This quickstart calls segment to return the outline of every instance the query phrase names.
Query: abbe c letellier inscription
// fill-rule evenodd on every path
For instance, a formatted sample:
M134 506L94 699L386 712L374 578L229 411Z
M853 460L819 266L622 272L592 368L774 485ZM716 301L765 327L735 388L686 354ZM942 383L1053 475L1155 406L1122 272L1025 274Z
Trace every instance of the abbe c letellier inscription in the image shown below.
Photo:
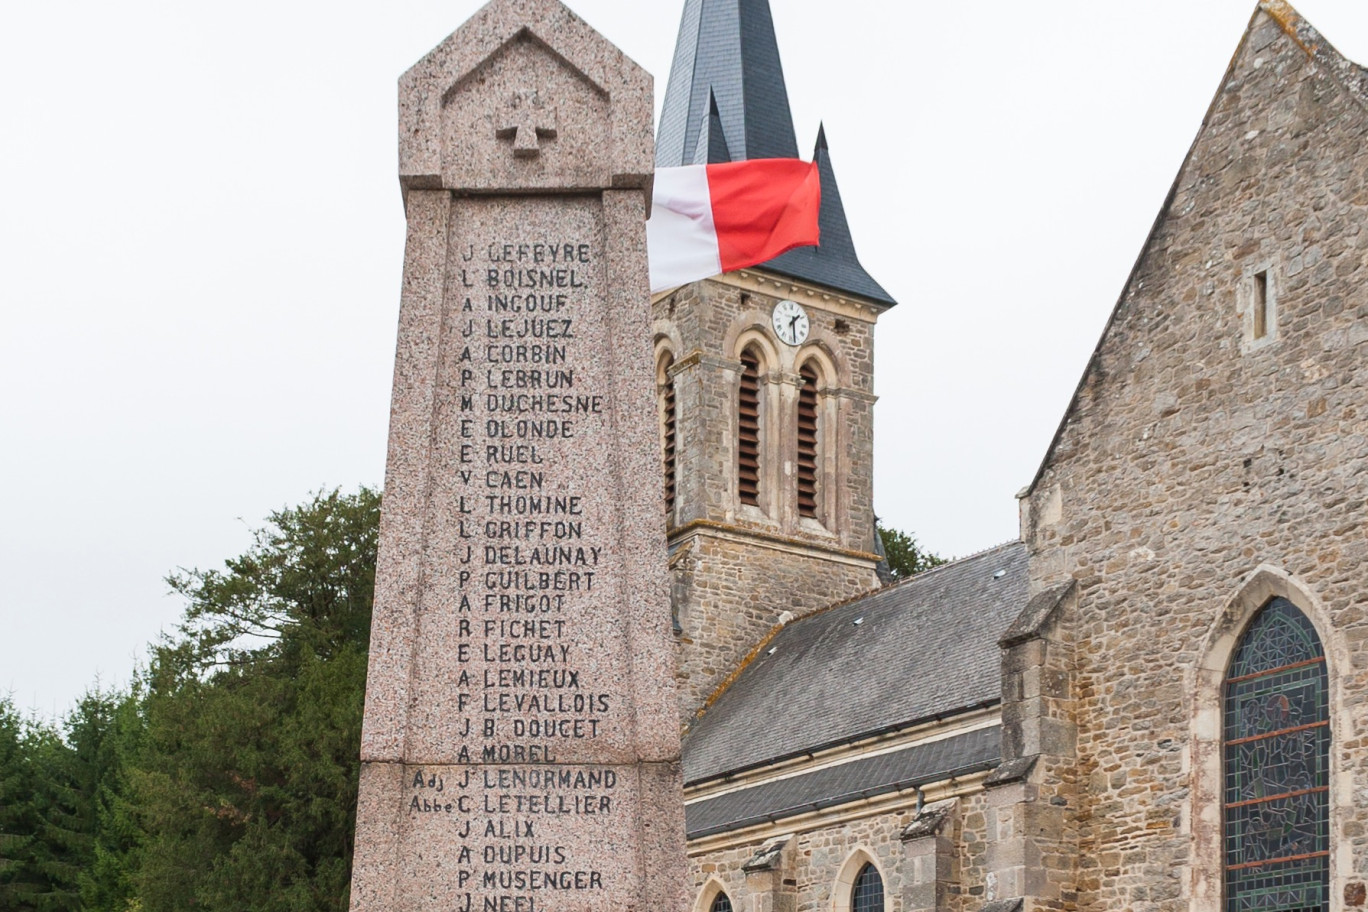
M457 679L454 693L459 766L410 770L403 797L407 815L446 820L458 836L456 912L540 912L553 897L582 908L605 890L604 876L583 853L556 839L557 823L572 818L613 818L619 784L616 770L562 760L567 745L606 737L611 729L615 697L596 688L587 646L597 639L576 610L594 597L604 545L583 491L557 470L572 448L595 445L583 437L587 426L602 427L606 396L588 387L584 366L590 354L577 352L596 254L590 244L571 239L533 241L492 238L461 250L455 361L458 443L454 448L461 491L455 561L459 594L455 608Z

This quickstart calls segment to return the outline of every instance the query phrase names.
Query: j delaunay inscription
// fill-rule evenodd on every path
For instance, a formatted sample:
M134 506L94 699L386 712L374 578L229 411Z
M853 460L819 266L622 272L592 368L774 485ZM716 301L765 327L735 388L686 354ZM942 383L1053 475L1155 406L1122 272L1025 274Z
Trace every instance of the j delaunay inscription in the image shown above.
M662 530L654 485L656 453L644 246L645 201L651 161L649 78L555 0L495 0L401 79L401 178L409 221L366 711L352 906L358 912L559 912L564 909L683 909L683 831Z

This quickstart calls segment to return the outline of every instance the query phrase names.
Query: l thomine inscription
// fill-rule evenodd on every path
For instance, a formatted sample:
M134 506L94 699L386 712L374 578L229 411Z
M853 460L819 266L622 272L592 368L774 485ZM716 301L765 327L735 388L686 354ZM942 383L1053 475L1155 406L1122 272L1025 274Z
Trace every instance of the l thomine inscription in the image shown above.
M640 480L657 476L643 224L651 155L649 77L554 0L495 0L401 79L400 155L408 231L366 713L352 908L358 912L550 912L596 908L683 909L683 833L659 491Z

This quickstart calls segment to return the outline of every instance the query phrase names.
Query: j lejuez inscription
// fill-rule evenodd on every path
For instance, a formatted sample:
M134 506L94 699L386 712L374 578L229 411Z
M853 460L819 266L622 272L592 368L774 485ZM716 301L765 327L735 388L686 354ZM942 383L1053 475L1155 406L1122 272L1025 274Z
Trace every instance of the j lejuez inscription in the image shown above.
M684 844L663 527L654 479L658 474L649 343L644 221L652 158L650 77L555 0L495 0L404 75L400 83L400 169L408 227L366 709L352 902L355 912L551 912L592 909L684 909Z

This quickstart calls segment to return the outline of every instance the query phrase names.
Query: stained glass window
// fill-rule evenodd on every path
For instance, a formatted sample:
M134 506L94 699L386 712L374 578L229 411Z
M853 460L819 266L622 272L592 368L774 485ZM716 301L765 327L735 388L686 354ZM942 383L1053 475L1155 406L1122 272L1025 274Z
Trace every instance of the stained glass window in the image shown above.
M884 912L884 893L882 879L874 864L866 863L859 872L853 885L851 906L852 912Z
M1239 642L1224 684L1224 819L1226 912L1329 912L1329 773L1330 741L1326 663L1322 646L1309 620L1288 600L1276 597L1261 609Z
M733 912L733 907L729 897L725 892L719 891L714 898L710 908L710 912Z

